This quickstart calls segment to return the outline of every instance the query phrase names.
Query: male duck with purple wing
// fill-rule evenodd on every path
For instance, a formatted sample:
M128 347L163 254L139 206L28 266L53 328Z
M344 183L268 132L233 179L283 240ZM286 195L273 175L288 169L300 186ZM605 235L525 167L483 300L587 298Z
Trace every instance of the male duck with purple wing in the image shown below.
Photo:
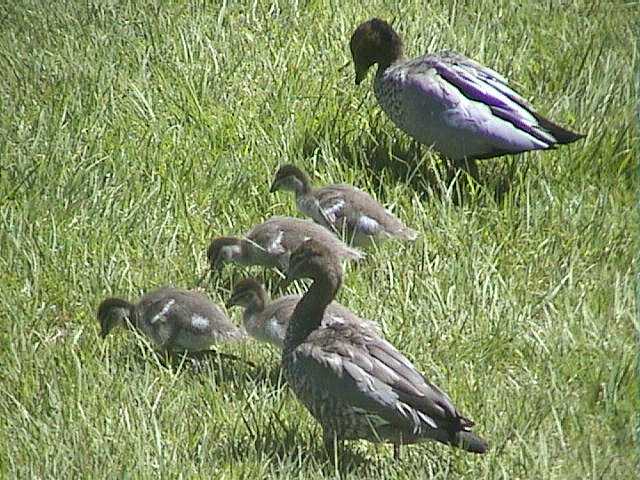
M290 163L279 167L269 191L287 190L295 193L297 209L302 213L310 217L319 224L334 232L344 236L345 240L355 245L362 246L375 241L379 242L388 239L394 239L414 241L419 233L408 227L367 193L353 186L344 184L333 184L318 188L313 188L306 173Z
M385 442L394 444L394 456L398 458L401 445L430 440L457 447L473 453L485 453L488 449L488 443L471 431L474 424L456 408L447 394L426 379L407 358L390 343L356 323L337 323L321 326L327 307L334 299L341 285L342 269L339 262L324 246L311 241L302 244L291 256L287 276L289 280L308 278L314 281L295 308L287 329L282 356L282 368L290 387L301 402L319 422L323 428L325 446L331 451L342 440L364 439L373 442Z
M449 52L429 54L413 59L406 59L403 54L403 41L388 22L375 18L359 25L350 38L350 48L355 68L355 84L361 83L371 65L379 65L374 80L374 91L379 104L396 126L418 142L430 146L459 166L464 166L466 162L535 150L551 149L557 145L574 142L585 136L564 128L538 114L530 103L513 90L502 75L460 54Z

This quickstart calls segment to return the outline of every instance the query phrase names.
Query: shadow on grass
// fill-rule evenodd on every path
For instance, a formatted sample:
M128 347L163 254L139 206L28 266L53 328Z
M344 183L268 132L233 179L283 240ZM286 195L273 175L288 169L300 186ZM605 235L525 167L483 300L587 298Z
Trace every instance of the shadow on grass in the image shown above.
M379 122L375 119L369 131L358 134L354 130L344 133L336 132L329 126L320 126L315 132L308 132L303 141L302 152L305 159L310 157L327 142L328 131L336 140L331 140L332 149L336 152L336 157L345 164L361 166L371 172L372 184L377 191L384 192L389 181L409 186L422 200L435 199L441 200L452 194L455 183L462 184L468 181L474 182L475 189L492 197L500 205L506 196L517 184L517 178L524 178L530 159L523 160L519 155L477 161L480 174L476 182L452 165L450 161L442 158L425 146L413 141L408 145L406 141L398 141L384 132L380 127ZM468 193L463 193L462 198L468 197ZM523 168L524 172L516 173Z
M389 180L395 183L407 184L424 199L432 195L439 195L442 190L440 179L443 178L441 169L432 164L427 164L422 153L428 150L413 142L408 148L403 142L395 142L375 126L371 131L360 135L353 131L338 135L337 140L331 142L333 151L338 159L345 164L359 166L371 171L374 187L379 191L384 191ZM322 130L326 131L328 127L320 127L317 133L308 132L303 142L302 152L305 159L311 156L328 140L322 140Z
M296 465L298 469L320 470L323 476L331 477L338 473L342 475L349 473L360 473L365 474L370 465L370 461L356 449L347 447L341 450L337 458L333 458L325 449L320 435L312 434L311 438L305 438L298 428L298 423L287 424L280 419L280 412L273 412L271 421L256 430L256 424L252 426L249 418L243 418L245 425L249 431L249 438L245 437L241 439L230 438L227 442L220 443L217 447L220 455L239 463L252 462L261 457L261 462L266 461L281 472L285 476L291 472L291 464ZM246 417L250 417L250 413L246 413Z

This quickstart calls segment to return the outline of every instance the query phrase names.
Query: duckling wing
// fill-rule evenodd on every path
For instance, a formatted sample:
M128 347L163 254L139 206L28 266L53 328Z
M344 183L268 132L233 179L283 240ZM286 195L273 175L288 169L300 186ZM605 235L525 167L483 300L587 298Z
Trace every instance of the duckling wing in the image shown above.
M275 217L255 226L244 236L255 246L270 256L278 256L287 252L283 244L284 233L283 225Z
M381 234L387 234L413 240L417 237L417 232L408 228L395 216L365 191L350 185L338 184L323 188L319 199L320 205L326 216L333 220L339 227L345 225L350 231L369 236L375 236Z
M211 301L207 296L199 292L185 290L177 292L174 296L176 302L174 307L171 311L169 320L174 324L177 331L176 335L184 334L204 338L209 338L211 342L219 340L226 340L242 336L241 330L230 321L222 309Z
M306 374L312 378L318 389L340 397L340 401L359 414L373 417L378 425L382 420L392 426L406 430L417 436L428 435L431 430L443 430L454 432L470 428L474 424L458 412L447 395L437 387L426 380L406 358L389 343L374 335L363 334L361 329L350 326L333 325L313 333L305 343L297 348L297 359L305 364Z

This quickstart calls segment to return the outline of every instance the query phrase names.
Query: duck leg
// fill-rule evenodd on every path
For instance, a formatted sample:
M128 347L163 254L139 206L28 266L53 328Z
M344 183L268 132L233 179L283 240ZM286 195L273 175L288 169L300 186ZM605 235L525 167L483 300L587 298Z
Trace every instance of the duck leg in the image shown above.
M343 443L338 437L333 430L324 427L323 432L323 441L325 449L329 458L333 461L337 461L338 457L342 452L343 447Z
M468 159L464 158L466 159L456 160L454 163L455 168L469 178L471 178L475 183L479 183L479 173L477 165L477 161L474 159Z
M505 196L512 188L516 172L517 159L511 158L509 161L508 171L506 175L500 182L496 187L495 198L497 203L501 204Z
M399 443L394 443L393 446L393 457L395 461L399 461L401 458L401 444Z

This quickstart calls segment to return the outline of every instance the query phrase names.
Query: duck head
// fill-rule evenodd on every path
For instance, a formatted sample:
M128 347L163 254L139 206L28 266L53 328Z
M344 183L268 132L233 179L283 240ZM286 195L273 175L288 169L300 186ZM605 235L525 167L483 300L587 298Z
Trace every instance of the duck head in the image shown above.
M105 338L114 327L133 322L133 314L134 306L128 301L118 298L107 298L100 303L97 312L97 318L101 328L101 337Z
M403 46L401 38L387 22L378 18L374 18L359 25L351 36L350 43L350 48L355 69L355 81L356 85L361 83L370 67L377 63L380 69L385 69L403 56Z
M327 247L312 239L308 239L301 244L291 255L289 262L289 267L286 274L286 281L288 283L294 280L307 278L315 281L323 279L331 279L332 283L336 283L336 289L339 284L342 276L342 268L339 260Z
M247 278L237 283L230 297L226 303L226 307L229 308L233 306L240 306L246 309L252 307L262 309L267 302L267 293L259 282L252 278Z
M207 251L207 256L209 263L212 272L219 272L224 264L225 263L239 260L243 255L243 243L241 239L234 237L218 237L212 241Z
M279 190L292 191L298 194L306 194L310 189L310 182L308 176L299 168L291 164L287 164L280 167L276 173L273 181L271 185L270 192L273 193Z

